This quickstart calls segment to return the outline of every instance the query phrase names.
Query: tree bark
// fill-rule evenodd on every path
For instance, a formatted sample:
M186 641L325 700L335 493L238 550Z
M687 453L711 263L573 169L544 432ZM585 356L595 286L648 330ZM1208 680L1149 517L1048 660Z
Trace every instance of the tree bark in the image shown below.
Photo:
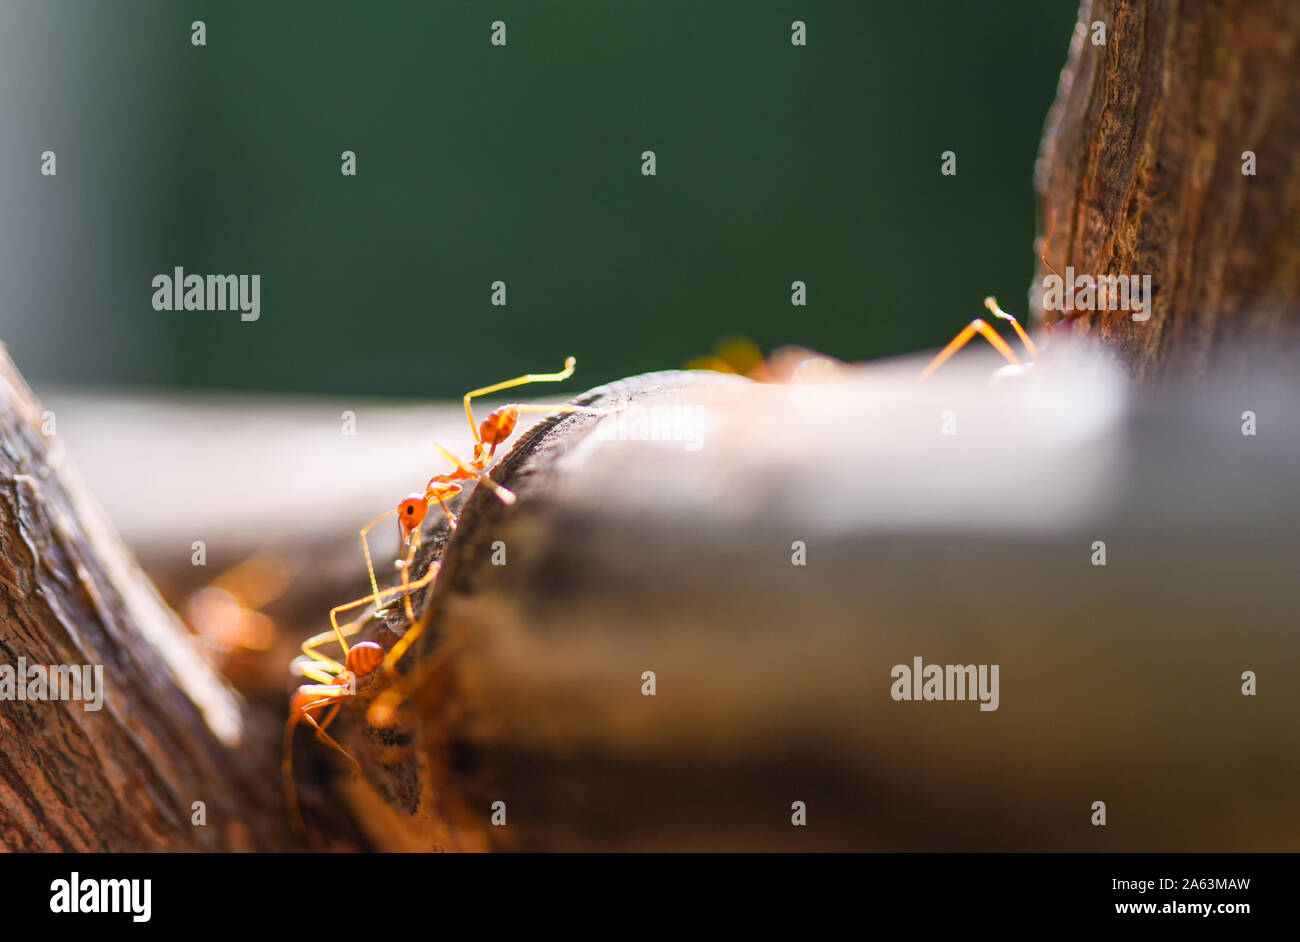
M1151 275L1154 298L1150 319L1136 322L1128 312L1045 311L1041 280L1031 289L1031 306L1051 322L1067 318L1120 352L1135 377L1157 383L1178 373L1204 374L1224 358L1259 357L1276 338L1294 336L1300 304L1300 5L1291 0L1082 0L1070 56L1046 125L1036 173L1040 205L1040 251L1052 231L1048 261L1063 274L1067 265L1090 275ZM1255 174L1242 174L1246 151L1254 153ZM1094 45L1095 23L1105 27L1105 45ZM1244 354L1236 341L1251 339Z
M649 374L593 391L578 403L701 408L700 448L607 427L616 417L556 416L525 434L492 474L519 497L510 507L480 486L468 498L454 536L440 524L416 566L442 565L414 629L395 607L373 637L386 647L424 626L397 668L361 685L337 727L365 773L341 778L349 806L378 848L431 850L1293 850L1300 846L1300 760L1291 748L1300 709L1300 647L1287 631L1297 527L1287 496L1300 466L1300 421L1288 407L1296 386L1245 382L1122 406L1115 375L1060 367L1025 387L987 384L986 363L966 360L918 387L916 362L845 370L823 387L770 386L705 374ZM934 664L1001 665L998 709L967 702L900 702L891 695L892 669L917 657ZM1270 422L1268 434L1246 440L1220 402L1247 402ZM1010 463L1025 482L1069 477L1066 487L1003 488ZM1258 672L1260 696L1242 696L1242 671ZM940 435L943 410L956 410L960 435ZM1108 804L1111 826L1092 826L1093 801ZM1106 541L1111 565L1095 566L1096 540Z
M879 381L852 370L825 390L778 390L704 374L654 374L593 391L578 402L703 407L710 422L706 449L599 439L592 416L557 416L528 430L492 474L520 496L509 508L482 487L468 496L455 534L441 521L428 533L415 575L438 562L439 579L416 599L419 636L397 670L364 678L335 730L361 760L365 775L336 779L372 844L387 849L958 849L1293 850L1300 845L1294 741L1300 651L1285 634L1296 521L1287 517L1300 431L1287 412L1296 390L1218 386L1219 398L1148 400L1137 412L1096 417L1098 384L1081 384L1084 396L1027 409L972 381L954 364L920 396L908 375ZM1036 171L1049 261L1091 274L1151 274L1156 295L1151 318L1072 312L1069 319L1120 351L1134 376L1156 382L1209 371L1248 334L1255 350L1295 329L1300 284L1300 9L1292 0L1085 0ZM43 430L43 412L6 357L0 360L0 665L103 665L105 703L0 701L0 845L23 850L272 850L295 847L280 806L280 713L255 712L203 661ZM972 705L900 704L888 698L890 667L912 659L1003 663L1009 685L998 713L984 716ZM1050 501L991 500L988 483L1004 480L1008 454L1028 480L1071 479ZM1221 402L1243 403L1269 424L1250 452L1223 431ZM376 616L369 635L390 649L412 630L396 605ZM1102 832L1079 824L1094 797L1120 809L1127 826ZM1100 536L1129 563L1103 575L1079 562ZM961 445L937 437L934 422L953 401L961 404ZM327 752L300 747L300 789L335 759ZM1260 699L1241 698L1237 672L1264 666ZM1083 415L1090 438L1064 441ZM807 804L807 826L792 823L793 803ZM795 543L812 555L807 567L792 564ZM1254 152L1256 175L1242 175L1243 151ZM1106 25L1106 45L1092 45L1093 22ZM333 846L357 846L342 825Z
M187 632L158 596L67 463L54 429L5 352L0 348L0 666L67 665L103 668L100 708L87 710L89 690L81 690L83 700L7 699L0 701L0 846L8 850L77 851L273 850L293 846L280 809L277 733L248 712L240 697L197 655ZM149 470L141 467L135 486L149 487Z

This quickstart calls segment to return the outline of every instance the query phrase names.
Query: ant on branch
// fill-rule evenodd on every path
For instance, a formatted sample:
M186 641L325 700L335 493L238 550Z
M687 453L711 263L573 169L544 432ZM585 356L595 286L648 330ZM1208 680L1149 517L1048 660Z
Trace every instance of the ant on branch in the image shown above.
M977 334L984 337L1009 363L994 374L995 379L1022 374L1030 370L1037 363L1038 351L1033 341L1014 316L1002 310L995 299L990 296L984 302L986 308L996 317L1010 322L1028 354L1029 362L1024 364L1002 337L983 318L975 318L945 347L933 359L921 373L922 380L931 375ZM1149 311L1143 312L1138 300L1129 301L1127 291L1120 289L1120 306L1104 308L1111 314L1119 316L1129 315L1139 322L1150 316ZM1054 213L1039 258L1060 284L1065 284L1067 280L1048 259L1056 218ZM1067 325L1082 315L1078 309L1062 308L1062 321ZM1049 336L1054 330L1054 321L1045 321L1044 327ZM1147 317L1137 317L1138 313L1145 313ZM1104 296L1101 290L1097 289L1099 296Z
M296 824L302 826L292 774L292 739L298 722L304 721L316 729L317 738L343 754L359 769L358 761L325 731L342 707L343 699L356 694L356 680L397 662L419 632L408 631L385 659L381 646L371 641L349 646L347 638L359 633L369 615L341 626L338 614L373 603L382 611L382 604L401 596L408 624L415 620L410 596L433 581L440 569L436 562L415 582L409 577L420 542L419 529L434 502L441 507L453 531L458 523L447 502L463 491L458 481L475 480L483 482L506 505L514 504L515 494L491 479L487 473L498 449L515 431L521 413L559 414L578 413L605 415L615 410L590 408L573 404L508 404L493 410L481 424L476 426L470 400L533 382L559 382L571 377L577 362L571 355L560 372L547 374L529 374L470 391L463 398L465 412L475 439L472 460L467 463L439 444L434 446L455 466L455 470L431 477L423 493L411 493L394 508L359 530L372 593L330 609L331 630L311 637L302 644L303 654L292 662L291 671L314 682L301 685L292 697L285 733L283 772L287 805ZM400 563L402 584L380 591L366 534L384 519L397 515L402 543L409 548ZM343 658L342 662L319 651L320 646L332 641L339 643Z
M345 639L359 633L371 616L365 615L344 625L338 623L337 614L372 603L378 604L403 592L417 591L436 578L439 568L435 562L420 579L335 607L330 612L332 629L309 638L301 645L304 653L291 662L291 672L314 682L301 685L291 697L289 715L285 727L282 771L287 807L296 826L301 830L303 825L297 801L292 769L293 736L299 722L305 721L316 730L316 738L342 754L359 770L359 762L325 731L337 715L345 698L356 696L356 681L373 673L385 659L382 646L369 640L349 647ZM336 640L340 643L343 653L343 663L319 651L319 646ZM412 542L409 558L413 558L418 546L418 534Z
M984 305L995 317L1009 321L1025 348L1031 362L1024 364L1006 342L986 320L976 317L952 339L930 362L922 372L920 379L926 379L936 371L967 343L977 335L984 337L1008 362L1008 366L999 371L994 376L1010 375L1002 371L1018 374L1032 367L1038 358L1038 351L1030 336L1014 316L1002 310L993 296L985 297ZM1047 257L1055 227L1054 214L1040 257L1044 265L1059 276Z
M1028 353L1030 360L1029 364L1024 364L1002 337L983 318L975 318L961 331L930 362L922 372L922 380L931 375L977 334L984 337L1010 364L1002 369L1019 372L1032 366L1038 358L1037 349L1029 335L1014 316L1002 310L994 297L990 296L983 301L985 306L995 317L1009 321Z
M482 481L506 506L515 503L515 494L489 478L487 471L499 448L514 432L521 413L558 414L578 413L605 415L614 410L598 409L572 404L506 404L492 411L480 425L475 423L471 401L476 398L523 385L540 382L562 382L571 376L576 366L576 358L569 356L560 372L545 374L528 374L467 392L463 398L464 409L475 440L472 461L466 462L439 444L434 445L455 467L453 471L431 477L423 493L412 493L402 500L394 510L386 512L360 530L360 534L373 596L378 596L379 590L367 537L369 531L389 516L398 516L402 544L412 546L431 506L437 502L454 531L458 521L446 503L462 491L459 481L470 480ZM402 565L403 586L409 588L409 570L415 554L413 548ZM414 614L408 593L404 598L407 621L413 620Z

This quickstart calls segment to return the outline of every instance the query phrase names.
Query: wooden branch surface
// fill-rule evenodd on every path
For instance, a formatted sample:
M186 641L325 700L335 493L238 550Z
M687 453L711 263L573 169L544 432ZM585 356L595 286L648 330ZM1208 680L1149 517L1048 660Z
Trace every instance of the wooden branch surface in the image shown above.
M425 559L443 566L425 610L429 625L402 662L403 677L379 676L345 713L342 733L367 770L342 784L351 807L377 846L407 849L731 849L1294 850L1300 847L1300 763L1290 746L1300 728L1300 645L1291 626L1290 569L1299 549L1292 488L1300 468L1295 382L1234 377L1208 389L1130 402L1128 385L1103 364L1065 366L1022 385L993 388L959 367L918 388L915 363L848 371L827 387L788 389L685 374L651 374L598 390L578 401L702 408L703 447L597 435L611 417L568 416L546 421L524 437L493 475L520 497L510 508L480 487L468 501L457 533L436 536ZM894 702L890 669L917 656L932 664L1000 664L1001 705L987 713L972 702ZM1268 416L1268 434L1241 436L1239 402ZM389 647L408 626L397 616L373 636ZM1090 826L1092 801L1107 801L1114 826ZM1260 696L1241 696L1242 670L1258 671ZM391 689L402 695L396 716L376 710ZM1094 540L1107 541L1109 565L1091 565ZM807 802L808 825L791 826L792 802ZM795 540L807 545L807 566L791 565ZM657 695L642 695L643 671L655 671ZM954 437L939 433L947 411L960 423ZM506 826L491 823L494 803L505 802Z

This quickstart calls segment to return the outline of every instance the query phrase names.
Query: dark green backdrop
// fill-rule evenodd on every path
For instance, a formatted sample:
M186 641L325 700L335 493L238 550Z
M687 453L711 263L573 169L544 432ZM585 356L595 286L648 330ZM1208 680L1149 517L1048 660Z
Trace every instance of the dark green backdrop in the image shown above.
M1068 46L1076 5L1068 0L977 2L685 2L137 3L31 4L6 13L7 46L17 49L29 29L45 50L5 74L32 93L4 150L34 263L5 275L23 281L27 306L2 318L16 359L39 381L437 396L578 356L582 386L641 371L677 367L730 332L751 336L766 348L795 341L852 360L941 345L995 294L1020 313L1033 269L1033 160ZM190 272L262 274L262 319L245 325L236 314L152 311L150 279L178 264ZM34 170L45 147L58 150L59 176L43 180ZM508 307L490 306L490 283L508 283ZM808 283L808 307L790 306L790 283ZM208 46L190 46L190 21L205 20ZM940 176L940 153L957 151L958 176ZM807 22L808 46L791 46L790 22ZM508 46L489 44L491 21L506 21ZM357 152L358 176L340 175L341 151ZM657 177L642 177L640 154L657 152Z

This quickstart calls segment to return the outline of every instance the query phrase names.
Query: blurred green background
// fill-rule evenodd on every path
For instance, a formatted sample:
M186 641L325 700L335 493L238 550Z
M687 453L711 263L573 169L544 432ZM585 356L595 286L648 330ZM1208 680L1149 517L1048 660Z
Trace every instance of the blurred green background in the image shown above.
M148 0L100 5L6 0L0 18L0 75L5 86L0 198L4 198L1 337L34 384L238 389L438 397L530 370L553 370L574 353L581 387L643 371L679 367L729 333L748 335L765 348L795 342L853 361L942 345L974 315L989 292L1020 314L1033 271L1033 161L1078 9L1073 0L745 2L164 3ZM179 265L189 273L262 275L262 318L247 324L235 313L152 310L150 279ZM39 175L40 153L57 151L58 176ZM791 307L791 281L807 282L808 307ZM958 175L940 175L940 152L957 151ZM807 47L791 46L791 21L807 22ZM507 282L508 306L490 305L491 282ZM207 47L191 46L191 20L206 22ZM358 176L340 175L342 151L356 151ZM489 44L492 21L506 22L508 45ZM641 151L656 151L657 176L641 175Z

